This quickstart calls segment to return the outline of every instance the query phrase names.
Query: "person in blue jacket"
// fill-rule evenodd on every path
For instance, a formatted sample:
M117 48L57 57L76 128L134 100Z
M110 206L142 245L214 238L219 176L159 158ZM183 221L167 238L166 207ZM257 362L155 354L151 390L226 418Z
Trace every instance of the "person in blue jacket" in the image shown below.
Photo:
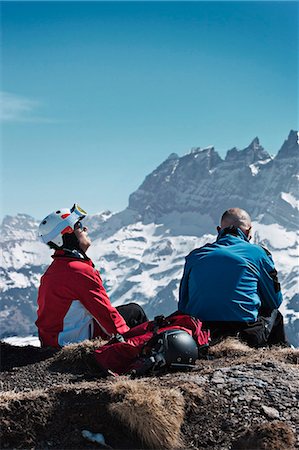
M224 212L221 219L221 225L217 227L218 236L215 242L194 250L187 256L182 280L181 280L178 306L180 311L200 319L210 329L212 341L216 341L226 336L237 336L253 347L286 343L282 314L277 310L282 302L282 296L276 270L270 253L267 249L250 243L252 227L249 214L244 210L237 208L232 208Z

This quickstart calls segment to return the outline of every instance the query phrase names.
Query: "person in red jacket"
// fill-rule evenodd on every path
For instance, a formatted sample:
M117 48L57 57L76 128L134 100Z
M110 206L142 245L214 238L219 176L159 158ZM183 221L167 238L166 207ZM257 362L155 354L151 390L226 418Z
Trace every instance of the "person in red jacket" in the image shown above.
M42 241L55 250L52 262L41 279L38 295L37 327L41 346L61 347L70 343L75 343L100 336L106 339L125 333L132 327L140 324L148 320L143 310L138 304L132 303L116 308L112 306L104 287L99 273L95 268L93 262L87 257L86 252L92 243L87 232L87 227L83 226L82 221L87 213L76 204L70 209L61 209L48 215L41 223L39 227L39 236Z

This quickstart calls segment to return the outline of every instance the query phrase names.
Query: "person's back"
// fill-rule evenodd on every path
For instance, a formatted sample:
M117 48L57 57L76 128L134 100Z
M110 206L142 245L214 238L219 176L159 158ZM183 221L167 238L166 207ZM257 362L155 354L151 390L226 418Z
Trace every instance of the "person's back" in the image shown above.
M281 296L277 296L275 303L272 298L266 295L267 289L265 284L272 281L266 270L272 264L265 250L260 247L249 243L241 229L224 229L219 235L216 242L195 250L188 255L186 259L185 275L181 287L179 309L204 321L239 321L252 322L256 320L261 303L261 295L263 300L263 305L273 309L278 307L281 302Z
M277 310L282 301L282 297L273 260L269 252L260 246L249 243L251 236L251 219L247 212L238 208L232 208L224 213L221 219L221 226L217 227L218 233L218 239L212 244L208 244L191 252L187 257L183 277L181 281L178 307L180 311L194 316L205 322L212 332L212 336L235 335L241 331L248 343L254 346L264 345L270 339L271 343L285 342L282 316ZM247 332L250 336L245 336Z
M41 341L53 346L62 346L70 342L79 342L93 337L95 332L95 325L94 316L102 319L97 321L97 331L104 337L120 332L127 331L127 327L123 319L112 306L102 284L98 271L94 269L92 262L88 259L81 259L66 255L61 251L54 254L54 260L42 277L38 297L39 308L37 324Z

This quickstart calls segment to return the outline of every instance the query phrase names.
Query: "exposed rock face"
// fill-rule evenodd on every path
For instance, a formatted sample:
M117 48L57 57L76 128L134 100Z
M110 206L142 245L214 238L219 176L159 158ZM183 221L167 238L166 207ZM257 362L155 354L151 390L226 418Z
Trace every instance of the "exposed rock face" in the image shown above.
M255 138L249 146L242 151L235 148L228 151L223 161L213 147L206 149L195 149L188 154L180 158L170 158L165 161L154 171L148 176L138 190L131 195L129 201L129 208L137 211L145 222L165 223L165 216L173 212L183 215L192 212L198 216L198 236L209 231L211 224L217 225L222 212L233 205L241 205L252 213L252 218L269 223L277 223L289 229L296 229L296 219L298 219L298 208L294 207L287 199L281 196L282 192L288 193L298 200L298 173L299 151L297 132L291 131L276 157L272 158L266 150L259 144L259 139ZM178 232L175 222L173 232ZM208 215L210 220L201 220Z
M4 344L1 348L11 370L3 371L0 377L2 392L0 397L2 448L120 448L132 449L147 448L151 449L162 448L168 449L181 448L217 450L230 449L242 449L295 450L299 445L294 436L299 436L298 387L298 365L299 351L290 349L254 350L237 341L229 339L210 349L210 355L213 359L198 361L197 368L190 372L169 373L159 377L132 379L125 377L98 379L86 372L85 362L94 344L90 341L52 354L47 350L29 347L25 349L28 365L25 359L19 360L20 349ZM82 436L82 430L103 434L105 445L88 442Z
M235 205L248 210L254 220L254 242L266 246L271 251L278 270L284 297L282 311L285 316L289 339L294 345L299 346L298 267L298 247L296 231L298 227L298 167L299 157L298 134L292 130L276 156L272 158L256 137L245 150L232 149L228 151L225 160L221 158L213 147L203 149L195 148L188 154L181 157L173 153L156 169L148 175L140 187L130 196L128 209L114 215L108 211L86 219L93 242L89 254L101 272L111 300L117 305L132 301L141 303L150 317L159 314L169 314L177 308L179 284L182 274L185 257L191 250L215 239L215 229L224 210ZM46 246L36 240L38 222L29 216L21 215L5 218L2 225L3 254L1 266L1 291L0 326L2 336L15 334L24 335L35 332L37 286L42 273L51 261L50 252Z
M235 148L228 151L226 156L225 161L230 162L234 162L238 161L241 163L248 165L253 164L259 161L267 161L271 157L267 151L260 145L259 139L257 136L251 143L248 147L243 150L239 150Z
M297 158L297 169L298 167L298 132L293 130L291 130L287 139L282 146L277 155L277 159Z

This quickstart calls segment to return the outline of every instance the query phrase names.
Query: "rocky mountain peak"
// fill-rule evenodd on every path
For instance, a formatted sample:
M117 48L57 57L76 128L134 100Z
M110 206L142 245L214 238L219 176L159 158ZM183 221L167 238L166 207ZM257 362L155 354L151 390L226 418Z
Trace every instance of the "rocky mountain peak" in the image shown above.
M259 138L257 137L255 137L249 146L251 149L258 152L261 148L263 148L260 144Z
M191 189L197 192L203 182L207 182L216 168L224 162L212 146L201 149L200 147L194 148L187 154L181 157L171 155L159 166L150 174L146 178L142 184L129 198L129 208L138 212L146 222L151 221L155 222L160 220L161 216L174 210L179 212L184 211L190 207L187 193ZM194 209L197 206L193 205Z
M225 160L227 162L241 162L246 164L244 165L249 165L254 163L258 161L263 161L269 159L270 155L260 144L259 138L255 137L252 141L249 146L242 150L239 150L235 147L228 151Z
M200 166L200 172L206 171L206 173L211 170L215 168L219 163L223 162L223 161L213 146L203 148L197 147L191 149L190 153L181 158L181 162L182 168L186 169L189 164L195 165Z
M195 147L191 148L190 154L198 154L200 153L204 155L209 155L216 152L214 146L209 146L207 147L202 148L200 147Z
M297 157L298 159L299 155L299 135L298 131L292 130L291 130L289 134L287 139L284 142L276 157L278 159Z
M179 155L178 157L177 153L171 153L166 160L174 160L179 159Z
M203 148L197 147L192 148L190 152L180 157L175 156L167 159L150 174L146 178L140 187L129 198L129 209L135 211L145 223L165 223L167 215L171 214L170 227L173 231L175 227L180 228L180 224L200 223L201 227L197 232L203 234L209 230L213 224L217 224L220 216L224 209L231 207L232 199L234 204L240 204L252 212L253 217L269 212L271 219L288 227L293 226L294 218L289 216L294 213L291 203L281 204L281 192L284 192L284 198L288 198L289 192L295 197L295 165L282 165L265 150L261 144L258 137L254 137L248 146L242 150L235 147L228 151L224 161L212 146ZM297 133L292 131L283 146L281 152L291 154L298 150ZM191 220L188 214L200 215ZM250 194L244 198L244 194L250 187ZM283 212L279 209L283 207L288 209ZM208 214L209 220L202 219ZM259 200L263 191L263 201ZM277 210L272 206L277 203ZM188 234L185 228L183 233ZM175 220L172 214L176 214ZM174 225L177 221L178 226Z

